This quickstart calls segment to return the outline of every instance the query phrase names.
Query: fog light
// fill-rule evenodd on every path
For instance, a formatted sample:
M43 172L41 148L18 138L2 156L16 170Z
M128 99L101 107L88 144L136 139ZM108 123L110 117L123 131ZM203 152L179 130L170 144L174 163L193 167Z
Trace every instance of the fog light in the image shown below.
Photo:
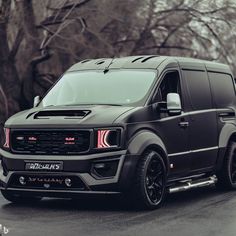
M67 187L71 187L72 185L72 180L70 178L66 178L65 180L65 184Z
M92 164L91 173L97 177L102 178L112 177L115 176L118 168L119 160L113 160L109 161L106 161Z
M25 185L26 184L25 177L21 176L19 179L19 181L21 185Z
M98 163L94 165L94 168L98 169L102 169L106 168L106 167L105 163Z

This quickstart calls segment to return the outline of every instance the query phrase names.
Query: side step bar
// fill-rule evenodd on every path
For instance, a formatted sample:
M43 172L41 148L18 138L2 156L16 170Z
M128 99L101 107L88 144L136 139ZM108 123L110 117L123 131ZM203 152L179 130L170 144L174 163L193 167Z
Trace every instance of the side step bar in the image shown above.
M173 193L186 191L191 189L196 188L208 186L214 185L217 181L217 177L215 176L211 176L211 177L203 179L193 181L191 180L180 183L182 182L180 182L177 186L169 187L169 193Z

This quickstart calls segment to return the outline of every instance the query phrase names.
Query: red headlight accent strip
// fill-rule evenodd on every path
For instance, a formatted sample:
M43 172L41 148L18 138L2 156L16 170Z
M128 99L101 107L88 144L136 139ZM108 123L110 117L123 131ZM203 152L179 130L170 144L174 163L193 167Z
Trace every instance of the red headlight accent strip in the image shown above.
M108 142L108 136L110 132L110 130L98 130L97 133L98 131L97 136L97 148L107 148L111 146Z
M6 148L10 148L10 129L8 128L4 128L5 137L5 141L4 146Z

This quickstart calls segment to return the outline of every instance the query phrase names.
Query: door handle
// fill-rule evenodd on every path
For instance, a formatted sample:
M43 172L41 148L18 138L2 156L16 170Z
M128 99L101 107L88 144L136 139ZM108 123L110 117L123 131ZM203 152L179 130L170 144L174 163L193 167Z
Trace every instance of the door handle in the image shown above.
M219 113L219 115L217 116L224 118L226 118L233 117L231 118L235 117L235 112L233 111L227 111Z
M179 126L182 128L187 128L189 126L189 122L185 121L183 121L179 123Z

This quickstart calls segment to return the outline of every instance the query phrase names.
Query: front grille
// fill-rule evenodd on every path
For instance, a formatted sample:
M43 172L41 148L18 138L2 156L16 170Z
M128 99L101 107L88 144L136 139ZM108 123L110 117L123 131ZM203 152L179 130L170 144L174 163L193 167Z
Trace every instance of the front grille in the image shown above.
M72 154L70 155L86 152L89 150L90 144L90 131L86 130L80 130L76 131L72 130L13 130L11 134L11 147L13 153L32 154L59 155Z

